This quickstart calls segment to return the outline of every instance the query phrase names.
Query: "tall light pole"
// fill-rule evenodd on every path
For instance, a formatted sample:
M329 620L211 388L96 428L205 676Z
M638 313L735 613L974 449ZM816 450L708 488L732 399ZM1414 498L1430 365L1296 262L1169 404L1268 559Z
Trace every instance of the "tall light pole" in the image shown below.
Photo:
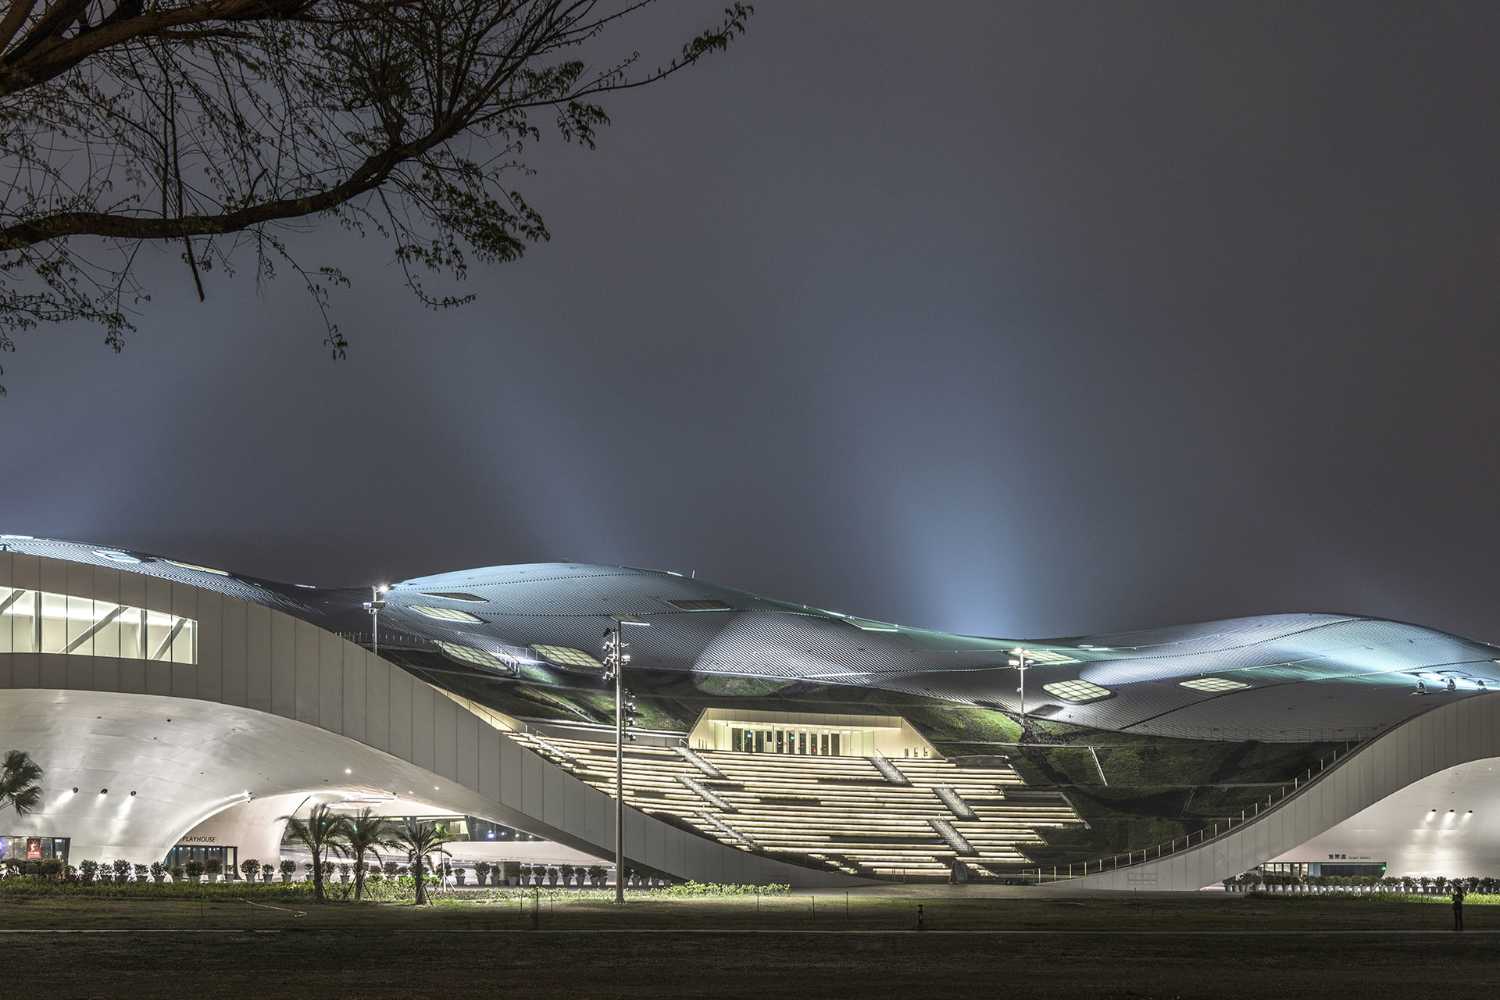
M615 626L604 633L606 660L606 679L613 679L615 686L615 749L616 753L615 810L615 846L616 904L623 904L626 874L624 865L623 834L624 815L623 766L623 746L625 735L625 690L623 684L623 668L630 660L630 655L625 651L630 645L621 639L624 626L649 627L649 622L612 615Z
M1020 712L1024 736L1024 721L1026 717L1025 688L1025 673L1028 668L1027 653L1024 649L1018 647L1010 651L1011 657L1008 662L1010 666L1015 667L1018 671L1020 679L1019 687L1020 699Z
M372 653L378 657L378 625L379 613L387 604L383 596L391 589L385 584L372 586L372 597L370 601L364 602L363 606L372 617Z

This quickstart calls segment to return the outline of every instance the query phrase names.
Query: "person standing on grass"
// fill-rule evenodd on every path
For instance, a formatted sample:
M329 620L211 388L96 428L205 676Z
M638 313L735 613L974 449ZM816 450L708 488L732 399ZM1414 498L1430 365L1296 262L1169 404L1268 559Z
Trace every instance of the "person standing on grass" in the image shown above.
M1456 886L1451 897L1453 913L1454 931L1459 932L1463 931L1463 903L1465 894L1461 886Z

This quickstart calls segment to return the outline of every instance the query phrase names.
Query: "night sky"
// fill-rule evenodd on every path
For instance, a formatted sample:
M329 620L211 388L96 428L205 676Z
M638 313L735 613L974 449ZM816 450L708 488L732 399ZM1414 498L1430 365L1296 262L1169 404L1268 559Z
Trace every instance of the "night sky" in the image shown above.
M99 331L78 327L27 336L6 363L0 454L0 531L101 541L284 580L347 585L488 564L563 559L677 569L771 596L912 624L1014 637L1063 635L1273 611L1346 611L1401 618L1500 642L1500 443L1500 251L1499 6L1478 4L816 3L763 0L744 41L686 76L612 103L616 123L592 154L549 141L530 156L539 173L522 188L555 234L520 263L477 270L478 302L457 312L430 313L401 288L386 245L324 230L295 239L305 257L342 262L355 286L333 299L352 353L329 362L315 309L293 283L213 276L201 305L172 249L149 263L155 293L124 356L110 354ZM722 4L669 4L622 42L669 50Z

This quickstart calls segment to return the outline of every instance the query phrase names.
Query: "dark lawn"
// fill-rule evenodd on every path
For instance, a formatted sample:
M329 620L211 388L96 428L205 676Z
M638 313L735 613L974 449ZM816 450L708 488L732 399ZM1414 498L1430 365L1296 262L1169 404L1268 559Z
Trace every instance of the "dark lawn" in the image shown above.
M813 897L755 900L634 901L619 913L608 903L543 902L542 931L534 932L516 904L442 904L423 911L396 905L303 907L306 917L234 903L34 899L0 901L0 929L106 928L110 934L4 934L0 997L213 997L647 997L704 996L723 998L911 997L1302 998L1463 997L1492 995L1500 983L1500 906L1469 906L1467 935L1440 933L1449 925L1447 906L1348 899L1274 900L1219 896L1044 899L1029 895L979 896L935 893L918 899L853 895L845 918L842 895ZM914 927L916 902L923 904L930 933L806 933ZM588 928L661 929L663 933L578 933ZM1014 934L944 934L937 930L1010 929Z

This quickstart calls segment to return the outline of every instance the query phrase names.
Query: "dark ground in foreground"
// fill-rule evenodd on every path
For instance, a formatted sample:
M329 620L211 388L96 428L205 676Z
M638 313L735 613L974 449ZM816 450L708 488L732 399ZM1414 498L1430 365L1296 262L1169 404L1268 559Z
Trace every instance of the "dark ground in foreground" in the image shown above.
M1263 900L1219 896L1046 899L1019 897L922 898L928 931L911 934L917 899L854 896L845 916L842 897L824 897L815 920L808 897L767 901L703 900L631 903L622 914L603 903L560 902L549 912L543 903L542 931L531 931L516 904L447 905L419 912L403 905L306 907L307 917L240 904L50 899L0 902L0 928L28 931L0 934L0 996L51 998L282 997L703 997L775 1000L839 997L1198 998L1480 997L1500 988L1500 906L1470 906L1465 935L1448 933L1447 906L1345 899ZM109 933L30 933L43 928L98 929Z

